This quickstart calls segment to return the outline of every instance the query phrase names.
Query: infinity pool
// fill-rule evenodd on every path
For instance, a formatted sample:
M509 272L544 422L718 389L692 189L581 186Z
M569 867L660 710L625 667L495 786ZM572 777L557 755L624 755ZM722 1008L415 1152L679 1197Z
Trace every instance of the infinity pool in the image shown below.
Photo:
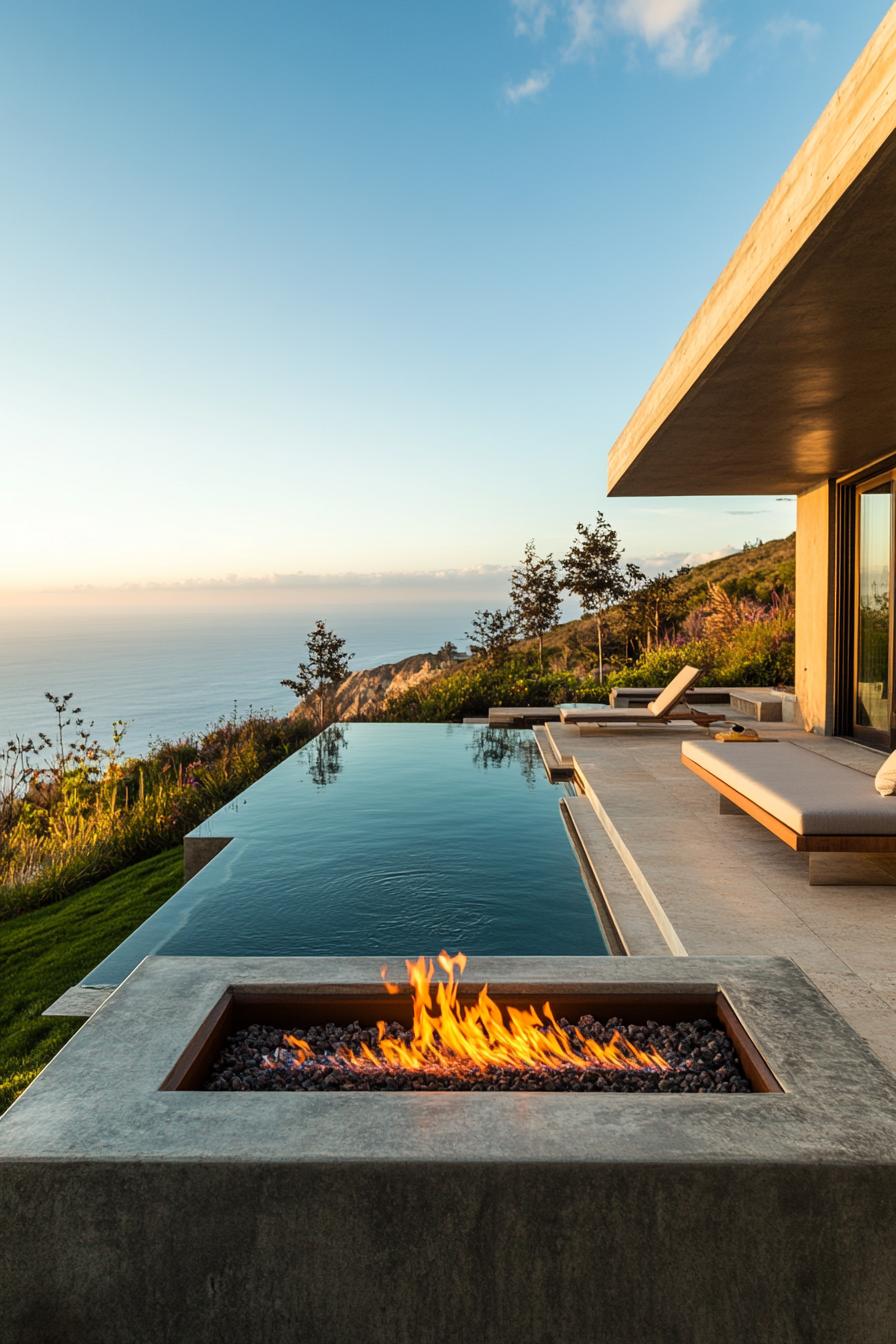
M228 846L83 980L87 985L116 985L147 955L377 955L396 959L446 948L479 955L600 954L608 952L558 806L566 788L547 782L531 732L471 725L358 724L332 726L192 832L193 836L233 836Z

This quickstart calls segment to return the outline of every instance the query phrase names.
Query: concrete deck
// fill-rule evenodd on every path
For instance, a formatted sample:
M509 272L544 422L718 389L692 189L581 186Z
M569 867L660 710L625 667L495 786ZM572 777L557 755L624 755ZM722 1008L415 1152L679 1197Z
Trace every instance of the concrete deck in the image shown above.
M717 794L679 764L680 742L693 728L607 730L596 738L550 723L545 730L563 767L571 768L647 907L665 918L684 955L780 955L793 958L890 1068L896 1070L896 893L892 886L809 886L807 857L793 852L745 815L720 815ZM821 753L873 776L882 756L844 739L814 737L786 723L760 726L760 735L791 741L806 750ZM615 913L625 940L625 907ZM744 745L740 750L762 750L762 745ZM592 855L599 875L601 853Z

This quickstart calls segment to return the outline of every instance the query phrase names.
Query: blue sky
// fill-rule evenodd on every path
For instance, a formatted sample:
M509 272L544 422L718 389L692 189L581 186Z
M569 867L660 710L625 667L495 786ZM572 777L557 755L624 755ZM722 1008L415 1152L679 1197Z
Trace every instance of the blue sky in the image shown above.
M602 508L618 526L630 556L660 563L782 534L792 527L793 505L768 499L604 501L607 452L679 334L885 10L884 3L737 3L732 0L285 0L143 5L33 0L0 8L0 429L7 491L0 540L0 589L246 579L269 575L452 571L503 572L531 535L542 550L564 551L577 521Z

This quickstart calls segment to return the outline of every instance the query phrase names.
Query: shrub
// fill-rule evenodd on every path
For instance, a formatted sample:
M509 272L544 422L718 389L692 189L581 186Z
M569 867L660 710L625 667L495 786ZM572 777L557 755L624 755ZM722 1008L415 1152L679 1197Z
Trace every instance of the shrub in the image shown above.
M791 685L794 680L794 629L790 618L741 626L718 650L714 673L720 685Z
M713 649L706 640L694 641L661 643L646 651L630 666L609 675L608 682L609 686L628 685L632 686L663 687L687 664L705 669L701 681L705 684L714 684L710 673L715 661Z
M771 686L792 683L794 678L794 625L790 612L779 614L773 612L764 619L748 621L734 628L728 628L723 638L712 639L708 637L661 644L641 655L633 665L610 675L607 685L664 686L687 664L703 668L700 684L724 686Z
M391 721L456 721L466 716L484 715L491 706L513 705L528 706L557 704L573 698L593 702L603 698L604 689L598 682L561 671L542 671L535 662L524 658L517 658L497 666L473 659L462 667L422 683L386 701L382 717Z

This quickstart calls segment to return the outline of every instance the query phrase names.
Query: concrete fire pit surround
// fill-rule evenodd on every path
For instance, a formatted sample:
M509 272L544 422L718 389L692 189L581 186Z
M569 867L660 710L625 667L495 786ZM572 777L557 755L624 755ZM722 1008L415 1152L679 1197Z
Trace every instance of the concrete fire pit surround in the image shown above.
M423 1344L448 1338L486 1343L743 1344L748 1341L874 1344L896 1338L896 1082L800 971L787 959L620 958L484 959L471 961L463 983L506 992L606 992L615 989L723 991L785 1090L780 1093L693 1096L553 1093L214 1093L158 1090L188 1043L229 986L313 992L380 987L379 959L179 958L148 958L101 1007L0 1122L0 1314L9 1341L67 1344L71 1341L307 1344Z

